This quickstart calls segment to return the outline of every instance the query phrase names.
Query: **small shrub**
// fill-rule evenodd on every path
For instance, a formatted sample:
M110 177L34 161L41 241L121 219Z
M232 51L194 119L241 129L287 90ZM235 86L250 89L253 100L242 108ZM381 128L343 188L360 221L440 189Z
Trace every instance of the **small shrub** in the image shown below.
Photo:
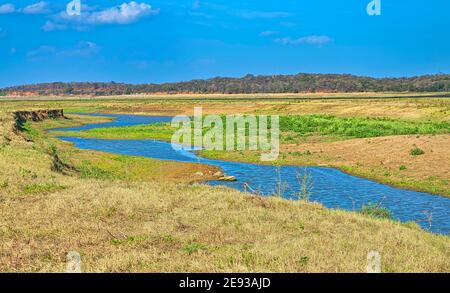
M301 258L300 256L299 262L298 260L300 266L302 266L302 267L307 265L309 261L309 257L307 256L302 256Z
M417 147L413 147L415 148L411 149L410 153L412 156L416 156L423 155L425 152L421 149Z
M1 183L0 184L0 188L7 188L9 186L9 182L6 180Z
M406 166L402 165L399 167L400 172L401 171L405 170L408 168Z
M297 180L300 186L300 190L295 196L297 199L307 201L309 200L313 186L312 177L310 172L305 168L303 174L299 172L296 174Z
M369 205L364 205L361 209L361 214L371 216L380 219L392 219L391 213L390 213L388 209L380 207L379 205L371 204L367 204Z

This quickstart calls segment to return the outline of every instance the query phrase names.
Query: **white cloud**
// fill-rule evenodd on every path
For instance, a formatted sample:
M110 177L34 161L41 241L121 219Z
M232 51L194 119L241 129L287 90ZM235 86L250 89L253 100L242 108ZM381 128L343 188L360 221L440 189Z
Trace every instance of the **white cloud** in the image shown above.
M48 3L44 1L41 1L34 4L29 5L22 9L22 12L25 14L45 14L50 12L49 8L48 7Z
M274 40L275 42L286 45L299 45L304 44L322 46L332 41L331 37L325 36L321 36L313 35L311 36L307 36L295 39L289 38L291 37L282 38L278 38Z
M78 30L86 30L89 26L96 25L118 24L122 25L136 22L142 18L158 14L160 9L153 9L151 5L144 3L139 3L132 1L127 3L125 2L120 5L100 10L96 7L82 7L82 11L80 16L70 16L65 11L53 16L51 20L46 22L41 28L46 31L62 30L70 28Z
M0 5L0 14L6 14L15 12L15 6L13 4L7 3L6 4Z
M124 3L119 6L106 9L102 11L94 12L88 15L86 21L91 24L126 24L131 23L136 21L140 18L145 16L158 14L160 10L153 10L150 4L142 3L138 3L133 1L128 3Z

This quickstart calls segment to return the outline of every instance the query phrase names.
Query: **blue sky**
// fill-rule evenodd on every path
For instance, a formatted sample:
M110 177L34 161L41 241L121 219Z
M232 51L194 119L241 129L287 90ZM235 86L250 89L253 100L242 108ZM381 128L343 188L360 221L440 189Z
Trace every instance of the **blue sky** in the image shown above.
M65 11L68 0L0 0L0 87L21 84L55 81L112 81L134 83L155 83L221 76L242 76L248 73L256 74L334 73L346 73L379 77L390 76L409 76L433 73L450 73L450 0L382 0L381 16L369 16L365 9L370 0L283 0L276 1L250 0L143 0L134 2L127 0L82 0L81 16L68 16Z

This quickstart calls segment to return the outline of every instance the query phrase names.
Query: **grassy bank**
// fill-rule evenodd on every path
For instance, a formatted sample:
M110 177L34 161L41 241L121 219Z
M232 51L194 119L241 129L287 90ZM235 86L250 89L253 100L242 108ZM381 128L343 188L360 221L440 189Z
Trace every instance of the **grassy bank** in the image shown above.
M373 249L382 253L382 267L384 272L445 272L450 269L450 238L425 232L413 224L403 224L350 212L326 209L319 205L300 201L255 197L225 188L175 182L171 180L152 180L143 176L134 176L132 172L125 172L120 176L97 176L87 172L54 170L54 152L48 149L52 144L63 162L80 170L80 153L88 163L107 171L105 166L96 165L96 160L103 160L103 154L76 150L69 145L48 137L41 130L49 125L55 127L62 123L67 125L75 122L55 120L31 125L26 132L18 135L12 132L10 117L2 112L0 146L0 236L0 271L64 271L66 255L69 251L80 251L83 271L121 271L178 272L182 271L201 272L246 272L250 271L293 272L365 272L367 253ZM127 164L113 166L111 170L117 170L127 165L132 169L144 164L155 165L153 160L143 159L136 164L129 163L141 159L118 156L112 156L120 159L114 162ZM108 165L112 161L106 160L103 164Z

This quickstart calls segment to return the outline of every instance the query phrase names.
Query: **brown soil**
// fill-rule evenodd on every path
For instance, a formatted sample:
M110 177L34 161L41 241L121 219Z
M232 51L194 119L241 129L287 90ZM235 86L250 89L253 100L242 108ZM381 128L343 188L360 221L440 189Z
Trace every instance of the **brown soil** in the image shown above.
M437 179L447 181L447 186L450 179L450 135L422 135L420 136L410 135L408 136L394 136L374 138L358 139L353 139L344 141L328 142L319 142L301 143L297 145L286 145L282 146L282 152L287 153L296 151L301 152L310 151L313 155L301 157L299 160L303 161L306 160L310 163L322 165L340 167L344 166L355 168L364 173L371 173L375 175L387 177L386 171L395 183L395 181L412 179L416 181ZM423 155L415 156L410 154L411 149L417 146L425 152ZM295 162L297 160L292 157L289 161ZM400 170L401 165L407 168L403 170Z

